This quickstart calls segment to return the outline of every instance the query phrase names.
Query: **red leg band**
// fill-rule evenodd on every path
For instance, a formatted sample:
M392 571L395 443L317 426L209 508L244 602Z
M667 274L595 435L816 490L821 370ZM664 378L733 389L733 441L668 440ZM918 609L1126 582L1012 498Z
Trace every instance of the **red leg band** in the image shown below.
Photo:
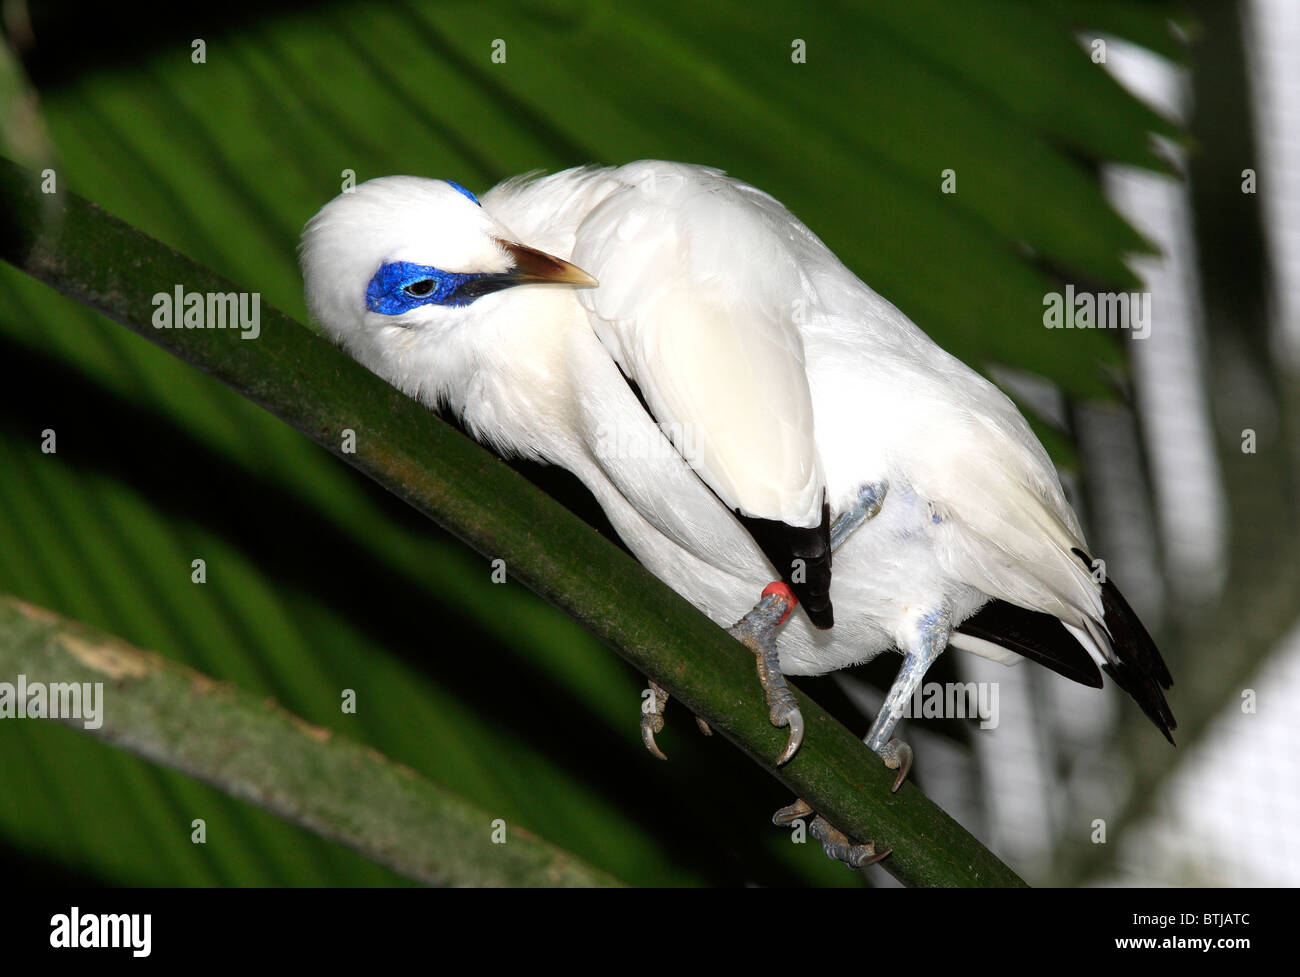
M761 598L765 598L770 595L776 595L782 598L786 603L786 610L777 623L782 624L799 602L788 585L781 581L776 581L768 585L762 592Z

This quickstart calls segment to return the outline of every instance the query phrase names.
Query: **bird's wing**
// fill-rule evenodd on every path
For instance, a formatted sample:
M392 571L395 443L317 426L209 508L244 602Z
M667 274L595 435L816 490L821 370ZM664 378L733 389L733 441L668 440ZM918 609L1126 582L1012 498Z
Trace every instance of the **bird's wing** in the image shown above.
M628 175L642 178L606 198L579 226L573 260L599 280L601 287L580 293L601 342L640 390L652 412L699 475L728 506L748 515L808 528L820 523L823 480L814 437L812 408L800 334L794 320L801 279L765 209L750 204L746 194L711 171L665 166L661 170L644 166Z
M600 280L600 287L579 293L597 335L691 467L727 506L739 514L784 577L783 554L823 560L829 587L829 550L823 473L815 439L813 411L797 319L804 285L794 237L801 227L775 200L708 169L643 162L616 171L623 183L585 218L576 235L573 261Z
M935 542L940 561L951 574L992 597L1059 618L1063 623L1086 629L1088 621L1104 617L1100 591L1088 568L1080 565L1072 550L1083 545L1080 528L1060 489L1049 460L1014 407L985 380L977 387L958 391L970 408L950 412L942 428L923 440L932 450L910 453L907 468L918 490L936 509Z

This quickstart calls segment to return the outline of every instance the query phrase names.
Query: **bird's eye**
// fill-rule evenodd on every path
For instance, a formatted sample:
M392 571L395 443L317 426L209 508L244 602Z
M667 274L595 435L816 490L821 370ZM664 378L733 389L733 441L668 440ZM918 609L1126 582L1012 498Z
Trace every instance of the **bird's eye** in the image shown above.
M428 295L433 291L435 283L430 279L424 279L405 286L402 290L409 295L416 297L424 297Z

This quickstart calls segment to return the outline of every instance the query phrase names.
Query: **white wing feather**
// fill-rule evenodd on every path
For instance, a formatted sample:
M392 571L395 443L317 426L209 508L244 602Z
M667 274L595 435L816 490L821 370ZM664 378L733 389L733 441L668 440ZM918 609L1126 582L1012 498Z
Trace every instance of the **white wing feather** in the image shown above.
M1076 548L1086 551L1084 537L1048 457L1019 412L1004 394L971 372L961 399L977 408L963 411L962 424L951 424L947 435L961 440L961 447L950 455L918 453L909 459L913 484L948 520L935 539L940 562L956 577L992 597L1055 616L1072 629L1090 636L1103 617L1100 587L1087 566L1072 552ZM1109 644L1084 638L1080 641L1098 663L1105 661L1101 647Z
M824 489L802 343L796 321L802 284L798 264L781 229L789 222L773 220L773 208L785 213L772 199L726 180L714 171L648 162L615 171L624 185L599 204L578 228L572 260L600 280L600 288L580 293L598 337L624 372L638 385L649 407L687 461L724 503L746 514L808 528L820 523Z

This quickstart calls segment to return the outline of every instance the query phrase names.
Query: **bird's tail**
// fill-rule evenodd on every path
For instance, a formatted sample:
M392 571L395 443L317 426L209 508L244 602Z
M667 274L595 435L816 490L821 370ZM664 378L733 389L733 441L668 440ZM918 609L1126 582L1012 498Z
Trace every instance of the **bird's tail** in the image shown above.
M1172 677L1152 638L1113 582L1107 579L1100 583L1102 620L1084 616L1086 628L1068 625L1049 613L1028 609L995 597L958 626L952 637L953 646L1010 664L1007 652L1032 660L1074 681L1099 689L1103 684L1101 671L1111 676L1119 687L1131 696L1171 744L1177 724L1163 692L1172 687ZM1095 562L1077 547L1071 551L1090 571Z
M1178 727L1163 692L1172 688L1172 677L1152 638L1113 582L1107 576L1100 584L1104 616L1103 622L1111 653L1102 667L1138 704L1169 741L1173 743L1172 730ZM1071 552L1089 568L1095 563L1083 550L1074 547Z

